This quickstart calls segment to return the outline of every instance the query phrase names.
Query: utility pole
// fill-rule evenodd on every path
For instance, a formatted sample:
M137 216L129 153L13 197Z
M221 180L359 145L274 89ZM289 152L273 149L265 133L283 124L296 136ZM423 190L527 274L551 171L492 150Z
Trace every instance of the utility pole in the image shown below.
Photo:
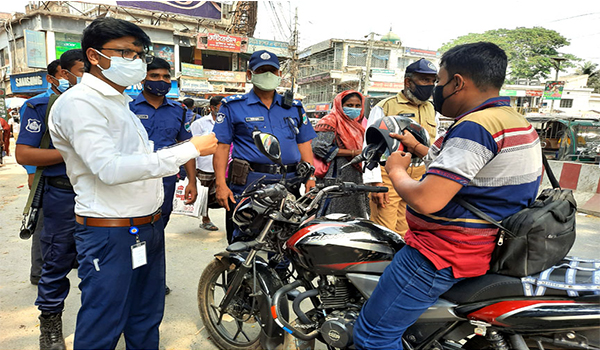
M555 56L557 57L551 57L552 60L554 60L556 72L555 77L555 81L558 81L560 68L561 62L566 60L567 59L559 56ZM550 113L553 113L554 111L554 104L555 100L553 98L551 101L551 108Z
M292 44L290 48L292 58L292 62L290 72L291 76L292 88L294 95L297 91L297 86L296 82L298 73L298 31L297 27L298 21L298 9L296 6L295 10L294 25L294 29L292 37Z
M366 96L368 92L370 79L370 75L372 56L373 52L374 40L374 35L376 35L376 33L372 32L369 35L369 41L367 53L366 66L366 72L364 80L364 83L362 87L362 92L364 96Z

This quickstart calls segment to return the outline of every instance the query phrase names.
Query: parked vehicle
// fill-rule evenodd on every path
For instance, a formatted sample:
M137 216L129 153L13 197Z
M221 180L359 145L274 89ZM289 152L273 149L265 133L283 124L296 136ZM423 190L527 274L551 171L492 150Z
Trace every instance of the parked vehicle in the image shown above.
M325 343L328 349L353 349L353 328L362 307L372 294L385 268L405 243L399 235L370 221L343 214L332 214L316 219L320 204L328 197L342 196L359 191L386 192L387 188L336 182L335 178L297 199L287 191L285 179L277 183L266 183L259 181L242 195L233 215L234 220L250 237L250 241L233 243L215 257L202 273L198 288L198 300L200 315L213 342L221 349L314 349L315 340ZM550 275L527 280L506 276L490 274L461 281L445 294L404 333L403 342L405 349L449 350L454 349L600 349L600 284L592 278L599 268L582 269L565 281L565 268L557 268L553 274L562 274L562 279L552 283ZM255 132L255 143L260 151L276 163L280 158L279 142L273 135ZM275 268L289 261L287 273ZM534 292L526 297L525 281ZM310 176L312 172L305 169L300 175ZM589 261L570 259L578 265ZM272 254L271 259L264 259L267 252ZM589 285L588 290L576 286ZM293 315L290 319L290 300ZM548 283L535 285L542 280Z
M549 159L553 159L567 161L575 161L598 164L600 161L600 119L595 119L571 117L547 116L528 116L527 118L537 130L543 150Z

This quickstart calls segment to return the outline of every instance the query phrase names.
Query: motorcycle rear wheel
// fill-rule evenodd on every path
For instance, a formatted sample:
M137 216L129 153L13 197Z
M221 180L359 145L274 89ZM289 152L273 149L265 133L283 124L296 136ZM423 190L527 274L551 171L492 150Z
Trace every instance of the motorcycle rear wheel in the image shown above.
M228 284L234 275L235 265L227 266L215 258L205 269L201 276L198 287L198 305L201 318L213 342L221 349L234 350L255 350L260 348L259 336L261 329L261 325L256 308L257 303L253 303L251 278L245 279L235 297L222 315L218 307L225 294Z

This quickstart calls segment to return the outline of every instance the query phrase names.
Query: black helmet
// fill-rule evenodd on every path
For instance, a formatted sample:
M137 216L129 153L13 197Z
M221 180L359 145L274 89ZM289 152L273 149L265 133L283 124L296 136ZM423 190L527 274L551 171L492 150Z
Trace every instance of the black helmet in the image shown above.
M412 118L415 114L401 114L394 116L386 116L375 120L372 125L367 128L365 138L367 145L377 145L384 139L387 150L383 153L390 154L399 150L403 150L400 141L389 136L390 133L402 134L404 130L408 131L421 143L428 147L430 146L430 141L428 132Z

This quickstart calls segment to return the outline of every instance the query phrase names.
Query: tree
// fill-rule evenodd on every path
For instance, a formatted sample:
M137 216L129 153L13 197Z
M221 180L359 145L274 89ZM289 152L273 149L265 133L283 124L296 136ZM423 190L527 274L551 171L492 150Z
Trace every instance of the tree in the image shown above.
M494 43L503 49L508 56L509 69L507 82L513 82L519 78L535 80L548 78L555 68L554 62L551 57L559 56L558 49L571 43L556 31L540 27L528 28L520 27L515 29L500 29L490 30L483 33L472 33L459 37L448 43L443 44L439 51L444 52L457 45L482 41L486 41ZM573 61L577 61L581 59L569 54L563 54L562 57L568 59L561 64L561 71L565 68L574 67Z
M600 93L600 70L598 70L598 64L593 63L589 61L579 66L576 73L582 75L588 75L587 87L593 88L595 93Z

